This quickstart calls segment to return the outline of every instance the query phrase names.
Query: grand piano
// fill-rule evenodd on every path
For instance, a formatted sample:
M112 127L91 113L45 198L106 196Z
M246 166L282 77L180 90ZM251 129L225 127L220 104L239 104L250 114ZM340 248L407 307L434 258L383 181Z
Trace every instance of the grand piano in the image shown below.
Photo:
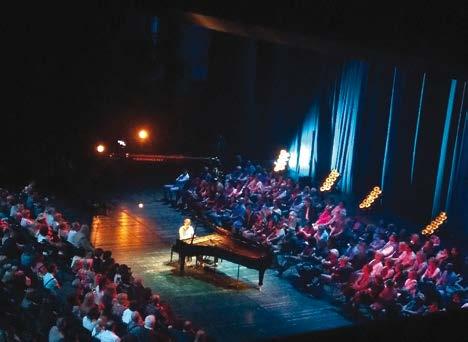
M171 261L173 252L179 253L179 262L180 272L184 271L186 257L191 256L212 256L220 259L229 261L249 268L259 270L259 286L263 286L263 281L265 270L271 266L273 258L271 252L268 248L261 246L253 245L243 240L236 238L231 235L225 235L218 233L214 233L208 235L176 241L171 250Z

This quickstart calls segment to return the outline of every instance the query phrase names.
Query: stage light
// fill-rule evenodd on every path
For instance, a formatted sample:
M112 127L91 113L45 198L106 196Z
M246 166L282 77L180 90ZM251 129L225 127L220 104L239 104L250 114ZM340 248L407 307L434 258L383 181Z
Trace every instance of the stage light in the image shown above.
M366 197L367 198L364 198L359 206L359 208L363 209L364 208L369 208L382 193L381 189L377 186L375 186Z
M425 235L430 235L432 234L439 229L440 226L447 220L447 216L445 212L441 212L438 216L431 221L422 231L422 234Z
M126 147L126 145L125 141L121 140L117 140L117 142L120 146L125 147Z
M146 140L149 136L149 134L147 130L143 129L141 129L138 133L138 137L142 140Z
M339 178L340 174L336 169L333 169L324 181L320 189L321 192L330 191L332 188L336 183L338 178Z
M277 159L274 163L275 164L274 171L277 172L285 170L285 169L290 157L290 153L289 153L285 150L281 150Z
M144 205L141 201L139 204L138 202L138 207L141 208L145 207L144 206Z
M98 146L97 144L96 151L99 153L103 153L105 150L105 146L101 144L99 144Z

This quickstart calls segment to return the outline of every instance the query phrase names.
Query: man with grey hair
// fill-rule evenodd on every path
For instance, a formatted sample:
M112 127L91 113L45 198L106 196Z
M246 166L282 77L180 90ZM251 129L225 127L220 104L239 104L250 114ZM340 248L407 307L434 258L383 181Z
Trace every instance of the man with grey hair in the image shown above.
M145 317L145 318L143 327L141 327L133 329L133 331L129 331L130 334L136 337L138 341L144 342L148 342L157 341L158 339L157 335L154 329L156 322L156 317L153 315L149 315Z

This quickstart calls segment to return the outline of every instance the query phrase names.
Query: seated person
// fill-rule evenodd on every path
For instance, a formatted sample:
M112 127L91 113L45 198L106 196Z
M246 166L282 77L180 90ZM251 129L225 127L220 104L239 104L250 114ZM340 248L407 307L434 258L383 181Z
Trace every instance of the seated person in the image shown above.
M397 238L396 234L392 234L391 236L390 234L389 240L382 248L378 250L381 254L382 253L385 258L390 257L396 252L398 245Z
M418 283L417 277L417 273L415 271L411 271L408 273L408 277L406 280L404 284L403 289L407 293L412 297L416 296Z
M379 233L380 234L374 234L374 238L373 239L369 245L369 248L372 250L378 250L384 247L385 245L385 240L383 239L383 235Z
M379 311L390 306L395 303L395 301L397 297L397 292L395 288L395 285L391 279L388 279L385 283L384 289L379 293L376 302L375 301L372 305L371 303L371 309L375 311Z
M438 263L436 259L434 258L430 258L428 262L428 266L424 274L422 275L421 280L424 281L428 280L433 282L436 283L441 274L440 268L438 267Z
M178 198L179 200L180 191L184 188L185 184L189 181L190 177L188 171L189 170L184 170L176 179L176 180L174 184L168 184L163 187L164 200L169 201L175 200L177 202ZM172 196L174 195L175 197Z
M347 283L349 280L353 272L353 269L346 256L343 256L338 259L338 264L332 268L330 274L322 274L321 279L326 282L334 282L340 284Z
M380 276L381 273L384 266L383 263L383 254L381 253L376 251L374 257L374 259L369 262L369 266L372 268L371 275L372 277L379 276Z
M286 233L285 227L286 229L288 225L284 224L281 226L277 225L276 224L275 229L266 239L266 243L270 245L275 245L279 243L284 237Z
M322 225L326 225L330 223L332 219L331 211L331 207L329 206L327 206L320 214L317 220L313 225L315 229L319 226Z
M400 263L405 269L410 268L415 261L416 260L416 256L409 245L408 244L404 242L400 242L399 247L400 254L396 259L395 257L395 262Z
M322 243L326 243L327 242L329 238L329 234L327 230L325 225L319 225L317 231L314 236L315 239L317 244L318 245Z
M441 275L436 282L437 288L441 294L443 296L447 297L451 297L454 292L458 291L463 290L463 287L458 283L462 280L460 276L454 272L452 263L448 263L445 268Z
M423 314L426 310L427 309L424 303L425 303L425 296L421 293L417 293L416 296L405 305L403 306L402 310L402 314L405 316L412 316L419 315Z
M416 259L413 264L410 268L409 270L411 271L412 270L416 272L419 279L423 274L424 274L427 268L426 255L422 252L420 251L416 253Z
M310 260L311 262L307 264L303 265L298 270L301 280L304 285L314 284L315 285L319 284L319 279L320 275L324 273L328 274L331 273L332 268L336 266L338 263L339 252L336 250L330 250L327 256L323 258L315 254L314 254Z
M394 275L394 264L393 260L389 258L390 259L385 259L384 266L381 271L380 274L384 281L388 279L392 279Z
M191 220L187 218L184 221L183 225L179 228L179 239L182 240L188 239L193 237L194 235L194 229L191 224Z
M362 268L362 269L358 277L354 282L350 283L349 282L345 288L344 287L343 293L348 300L357 293L364 291L368 289L372 279L371 274L372 268L367 264L365 264Z

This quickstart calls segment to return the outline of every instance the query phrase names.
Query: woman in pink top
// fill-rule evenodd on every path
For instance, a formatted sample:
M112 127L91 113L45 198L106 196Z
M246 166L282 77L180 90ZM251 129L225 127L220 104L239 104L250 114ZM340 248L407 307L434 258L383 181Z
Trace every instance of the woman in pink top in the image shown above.
M430 258L428 262L428 266L427 269L423 275L421 279L422 280L430 280L436 282L439 277L441 272L438 266L438 261L434 258Z

